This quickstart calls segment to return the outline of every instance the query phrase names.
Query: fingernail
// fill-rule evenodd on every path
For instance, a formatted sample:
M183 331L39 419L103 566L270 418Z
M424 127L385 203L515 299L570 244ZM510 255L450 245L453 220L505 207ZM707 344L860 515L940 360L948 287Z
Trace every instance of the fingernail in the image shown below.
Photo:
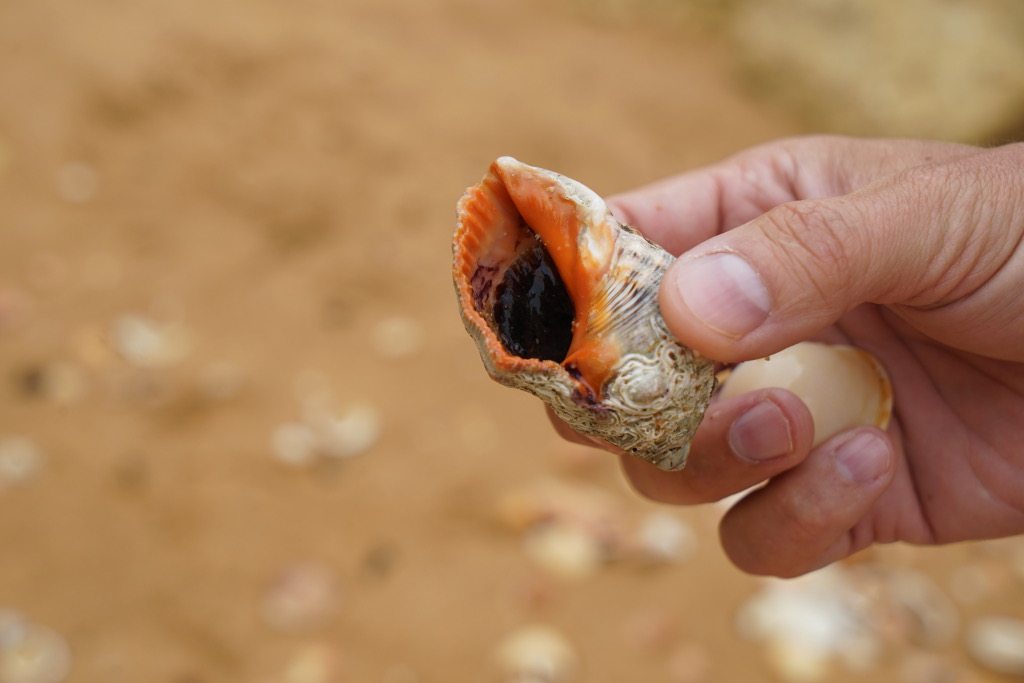
M675 283L679 296L696 317L716 331L731 338L739 338L760 326L768 316L771 306L770 296L759 275L742 257L732 253L713 253L680 264L674 271Z
M836 461L840 473L850 481L859 484L869 483L881 477L888 470L890 458L889 446L883 438L872 432L860 432L838 446L836 454Z
M733 422L729 430L728 440L731 448L738 456L749 461L760 462L784 455L792 451L793 446L789 423L781 409L770 400L764 400L751 408Z

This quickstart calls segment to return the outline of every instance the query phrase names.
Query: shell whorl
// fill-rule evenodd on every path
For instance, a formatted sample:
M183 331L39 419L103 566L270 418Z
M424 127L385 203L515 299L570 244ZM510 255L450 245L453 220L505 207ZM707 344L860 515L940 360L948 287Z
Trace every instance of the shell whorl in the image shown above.
M601 439L667 470L682 468L691 442L714 388L713 364L678 343L668 330L658 308L657 291L672 256L613 218L600 197L574 180L503 157L496 161L480 184L469 189L459 204L453 270L460 311L490 375L503 384L529 391L547 402L558 416L579 432ZM551 254L576 306L571 347L562 362L519 357L508 352L495 330L496 290L522 250L523 240L532 239L535 232Z

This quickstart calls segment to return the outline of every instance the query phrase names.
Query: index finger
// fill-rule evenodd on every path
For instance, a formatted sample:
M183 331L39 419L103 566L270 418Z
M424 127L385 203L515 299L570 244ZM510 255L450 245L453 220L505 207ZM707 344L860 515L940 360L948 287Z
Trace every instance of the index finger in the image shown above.
M637 229L648 238L676 256L717 234L748 222L777 205L795 199L789 164L780 162L781 147L773 145L754 149L717 164L663 180L608 198L607 203L612 212L623 222Z

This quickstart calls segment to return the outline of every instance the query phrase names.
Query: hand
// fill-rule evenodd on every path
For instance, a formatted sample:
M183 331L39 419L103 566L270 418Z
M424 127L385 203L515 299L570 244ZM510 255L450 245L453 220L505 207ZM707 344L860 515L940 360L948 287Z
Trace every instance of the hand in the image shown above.
M813 424L806 407L796 396L778 388L712 403L695 438L686 470L667 474L635 458L623 456L624 471L639 491L656 500L681 504L709 502L767 481L732 507L720 523L723 549L742 570L790 577L824 566L870 545L898 541L924 545L1024 533L1024 144L986 149L943 143L815 137L787 140L752 149L722 163L614 197L607 202L621 219L680 257L666 275L659 300L668 325L681 342L714 359L731 362L766 356L807 338L857 345L875 354L888 369L895 393L894 415L887 432L865 427L837 435L811 451ZM584 439L557 423L560 432L576 440Z

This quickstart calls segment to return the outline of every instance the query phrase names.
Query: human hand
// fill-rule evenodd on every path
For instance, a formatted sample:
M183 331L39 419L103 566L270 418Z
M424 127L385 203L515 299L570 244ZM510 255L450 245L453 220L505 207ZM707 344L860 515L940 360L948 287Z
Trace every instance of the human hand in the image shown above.
M876 355L887 369L894 388L894 415L886 432L867 426L841 433L812 450L813 424L806 406L793 393L772 388L712 402L694 439L686 470L668 473L630 456L621 458L627 476L641 493L660 501L687 505L713 501L768 481L734 505L721 521L720 536L725 551L740 568L753 573L793 576L824 566L870 545L898 541L927 545L1024 533L1024 144L987 149L936 142L809 137L786 140L751 149L719 164L608 199L619 218L680 257L666 275L659 295L663 316L680 341L714 360L733 362L765 356L805 339L857 345ZM569 439L592 443L556 420L555 427Z

